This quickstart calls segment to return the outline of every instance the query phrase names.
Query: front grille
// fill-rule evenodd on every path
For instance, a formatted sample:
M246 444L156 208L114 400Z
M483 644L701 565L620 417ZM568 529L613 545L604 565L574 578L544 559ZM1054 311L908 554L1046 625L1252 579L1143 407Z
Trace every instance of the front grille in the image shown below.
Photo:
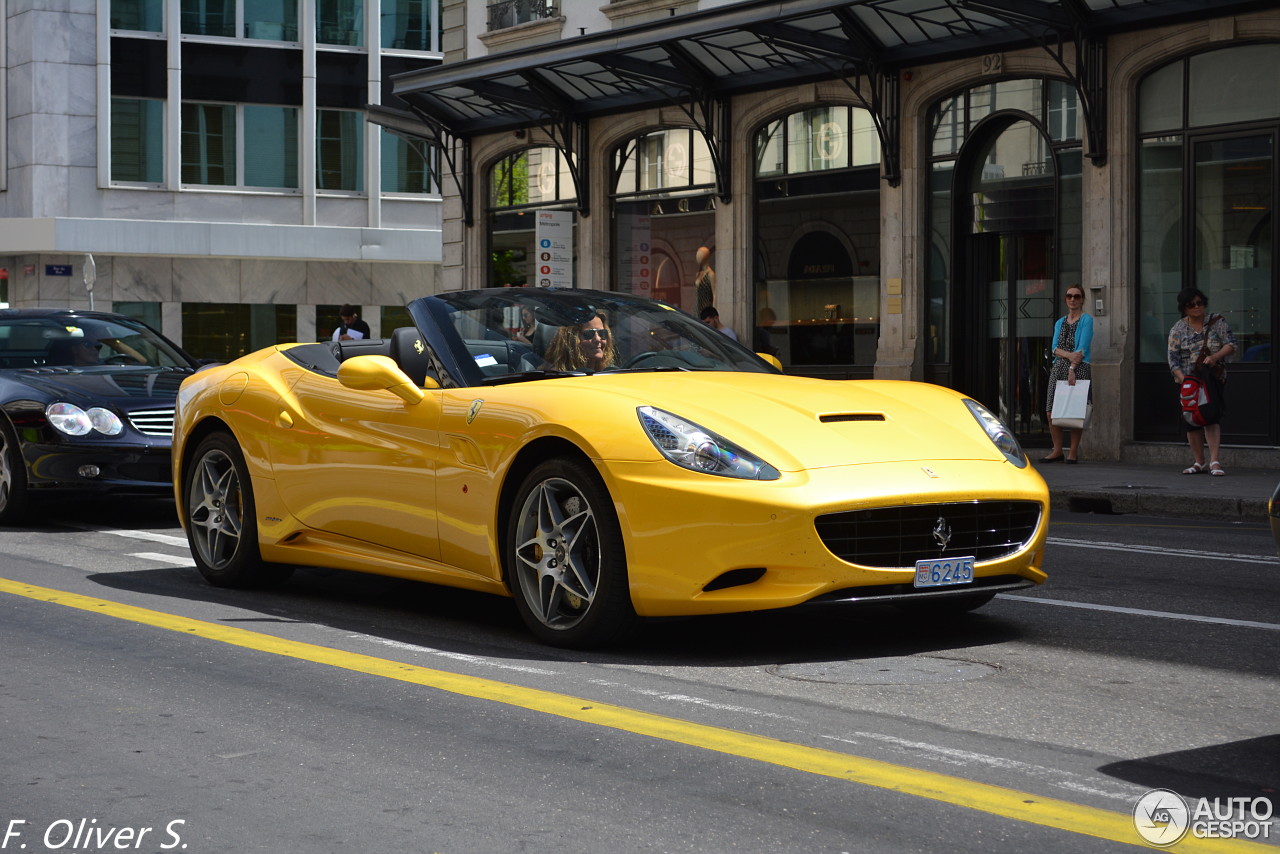
M995 560L1015 553L1029 543L1035 532L1040 518L1040 506L1037 502L1017 501L980 501L858 510L824 515L816 519L817 532L828 549L840 559L863 566L900 568L913 567L917 560L970 556L979 561ZM944 548L938 542L947 528L951 532Z
M128 413L129 420L138 431L148 436L165 437L171 438L173 434L174 418L175 409L171 407L163 409L137 410Z

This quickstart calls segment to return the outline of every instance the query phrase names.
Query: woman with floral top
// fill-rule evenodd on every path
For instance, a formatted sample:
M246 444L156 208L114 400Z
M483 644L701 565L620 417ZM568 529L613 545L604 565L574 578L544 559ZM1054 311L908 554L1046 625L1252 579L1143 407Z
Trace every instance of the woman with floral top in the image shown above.
M1180 387L1185 378L1194 374L1200 366L1216 375L1220 384L1225 381L1225 364L1236 348L1235 338L1222 315L1207 315L1208 297L1195 287L1183 289L1178 295L1177 302L1182 318L1172 326L1168 340L1168 363L1176 384ZM1226 474L1218 459L1221 440L1221 425L1216 423L1200 427L1183 422L1194 458L1194 464L1183 470L1183 474L1195 474L1207 471L1213 476L1222 476ZM1205 443L1209 448L1209 463L1205 462Z

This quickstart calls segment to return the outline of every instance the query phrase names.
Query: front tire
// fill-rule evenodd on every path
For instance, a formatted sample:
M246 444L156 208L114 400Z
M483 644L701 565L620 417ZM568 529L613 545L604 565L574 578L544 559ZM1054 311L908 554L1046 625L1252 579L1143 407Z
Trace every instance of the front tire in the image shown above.
M540 464L521 482L507 526L504 553L509 585L521 617L535 636L550 645L578 648L598 647L619 640L635 625L636 617L631 601L623 542L613 501L598 474L587 462L561 457Z
M0 525L12 525L20 523L26 518L29 508L29 500L26 468L20 444L15 430L4 416L0 414Z
M239 588L269 586L284 581L292 571L292 567L263 563L258 546L256 519L249 473L242 453L232 435L220 432L207 436L197 447L183 473L184 512L189 543L198 570L209 583L220 587Z

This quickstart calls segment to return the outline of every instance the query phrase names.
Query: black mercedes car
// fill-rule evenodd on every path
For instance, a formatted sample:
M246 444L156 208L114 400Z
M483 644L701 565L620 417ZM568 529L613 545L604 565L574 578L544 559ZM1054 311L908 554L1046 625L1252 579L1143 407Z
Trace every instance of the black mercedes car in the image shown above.
M145 324L120 314L66 309L0 309L0 525L21 520L38 497L105 494L172 495L170 452L176 394L182 381L201 367L197 361Z

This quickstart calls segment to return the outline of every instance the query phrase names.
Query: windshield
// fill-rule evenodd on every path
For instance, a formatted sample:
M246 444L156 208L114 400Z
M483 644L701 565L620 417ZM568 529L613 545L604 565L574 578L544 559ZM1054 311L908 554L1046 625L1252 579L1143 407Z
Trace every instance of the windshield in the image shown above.
M55 366L74 367L90 367L98 365L119 365L163 367L193 367L192 362L169 342L141 323L127 318L80 317L64 316L0 318L0 367L13 368Z
M469 382L495 381L602 372L676 370L768 372L777 370L718 330L664 303L625 294L583 290L512 288L452 292L418 300L409 307L421 324L426 319L442 333L436 340L453 351Z

